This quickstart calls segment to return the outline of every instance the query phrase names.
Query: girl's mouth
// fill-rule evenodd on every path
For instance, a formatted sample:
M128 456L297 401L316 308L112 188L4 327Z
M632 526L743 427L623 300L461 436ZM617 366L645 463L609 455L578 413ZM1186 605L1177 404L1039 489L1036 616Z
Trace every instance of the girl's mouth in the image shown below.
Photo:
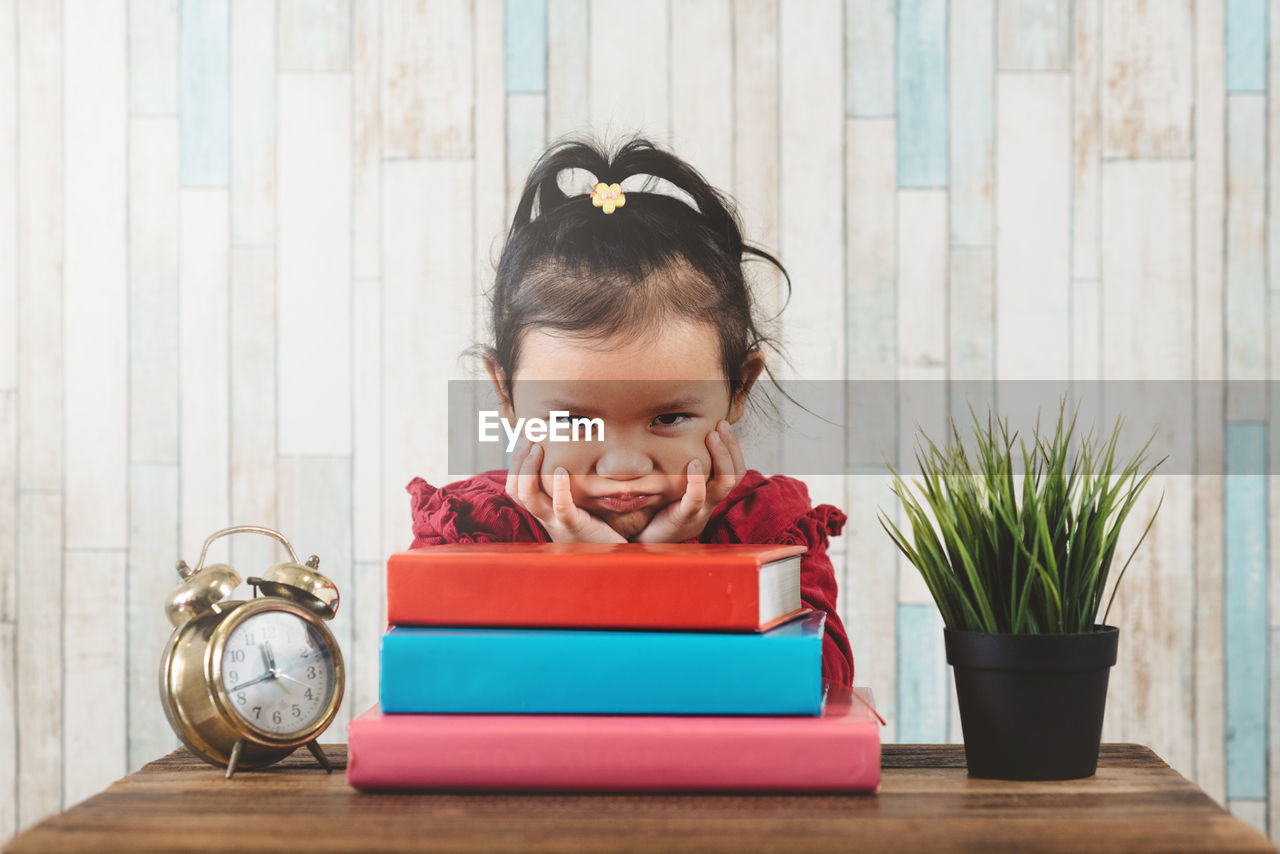
M649 506L657 502L661 496L654 494L638 494L618 493L610 496L599 496L595 499L606 509L616 512L626 512Z

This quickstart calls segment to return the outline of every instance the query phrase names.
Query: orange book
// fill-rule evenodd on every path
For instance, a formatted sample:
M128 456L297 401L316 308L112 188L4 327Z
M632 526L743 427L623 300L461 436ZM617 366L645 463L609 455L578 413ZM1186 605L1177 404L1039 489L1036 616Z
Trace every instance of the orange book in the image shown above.
M803 545L646 543L471 543L430 546L391 555L387 568L388 621L395 626L451 626L609 628L727 631L764 631L806 611L800 597L800 556L806 551Z

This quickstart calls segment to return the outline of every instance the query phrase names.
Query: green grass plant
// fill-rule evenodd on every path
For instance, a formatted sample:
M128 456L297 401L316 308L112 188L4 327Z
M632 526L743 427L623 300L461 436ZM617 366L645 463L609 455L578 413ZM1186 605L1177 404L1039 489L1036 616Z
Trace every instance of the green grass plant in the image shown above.
M1064 397L1052 437L1041 436L1038 416L1029 446L988 410L985 428L972 408L975 468L954 420L950 422L952 441L941 449L921 431L915 454L921 473L916 494L891 464L893 486L911 526L911 541L880 511L880 522L905 557L918 569L949 629L993 633L1078 633L1094 631L1121 527L1161 460L1143 472L1152 438L1119 469L1115 459L1121 418L1105 443L1094 442L1092 430L1072 447L1079 406L1067 424ZM1101 624L1106 622L1115 591L1162 505L1163 493L1154 513L1119 573ZM1023 461L1021 473L1015 473L1013 461L1015 439Z

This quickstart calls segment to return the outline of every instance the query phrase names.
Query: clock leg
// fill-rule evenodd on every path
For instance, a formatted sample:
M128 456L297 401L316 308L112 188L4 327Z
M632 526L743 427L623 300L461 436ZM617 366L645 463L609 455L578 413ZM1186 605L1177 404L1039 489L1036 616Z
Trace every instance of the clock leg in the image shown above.
M232 750L225 777L229 780L234 773L240 758L244 742L238 739Z
M327 773L332 773L332 768L323 751L314 740L307 743L308 749Z

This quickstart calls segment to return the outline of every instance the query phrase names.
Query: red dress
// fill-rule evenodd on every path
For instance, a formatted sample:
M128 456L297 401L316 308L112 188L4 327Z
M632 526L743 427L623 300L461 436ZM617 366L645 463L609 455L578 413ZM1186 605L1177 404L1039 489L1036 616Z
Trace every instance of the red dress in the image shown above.
M830 536L839 535L848 516L829 503L813 507L804 482L785 476L766 477L756 470L748 470L743 479L716 508L701 535L686 542L721 543L781 543L805 545L809 549L802 555L801 598L807 605L827 612L822 662L822 678L850 685L853 677L853 661L847 634L836 611L837 586L831 562L826 552ZM537 519L505 493L506 470L494 470L437 488L416 477L408 484L413 520L414 548L444 543L487 542L550 542L550 537Z

